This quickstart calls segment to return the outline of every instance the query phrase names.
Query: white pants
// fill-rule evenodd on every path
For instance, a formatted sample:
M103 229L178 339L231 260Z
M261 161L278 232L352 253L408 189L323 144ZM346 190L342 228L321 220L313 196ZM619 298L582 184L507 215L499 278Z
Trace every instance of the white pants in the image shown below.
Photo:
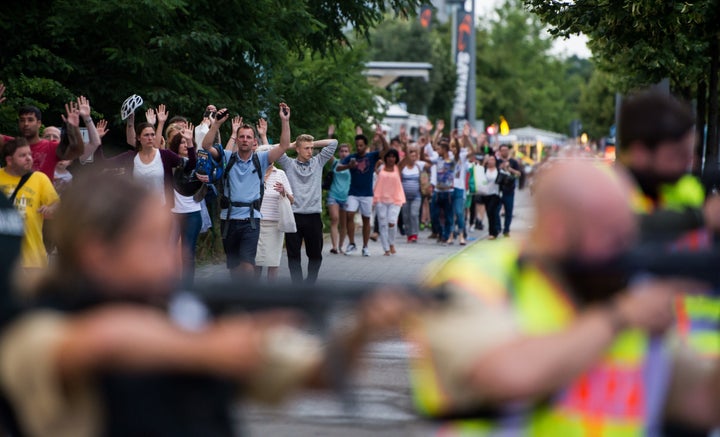
M390 250L390 246L394 244L396 232L398 215L402 206L389 203L376 203L375 208L376 214L378 219L380 239L383 249L386 252ZM392 223L392 227L388 226Z

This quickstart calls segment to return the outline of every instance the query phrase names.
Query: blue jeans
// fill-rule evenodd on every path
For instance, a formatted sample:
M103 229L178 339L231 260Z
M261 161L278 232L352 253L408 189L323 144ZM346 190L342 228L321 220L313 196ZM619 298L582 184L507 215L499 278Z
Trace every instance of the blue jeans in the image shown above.
M436 199L436 206L438 218L440 211L444 211L445 221L441 235L443 241L447 241L449 238L453 229L454 224L453 203L453 192L439 192L435 193Z
M434 191L431 196L431 199L429 205L430 210L431 228L431 233L438 236L442 236L442 230L440 224L440 218L439 208L437 202L437 192Z
M453 198L452 202L454 215L454 218L457 224L457 230L454 230L453 233L454 237L458 238L458 235L465 235L465 214L464 214L466 198L465 197L465 190L455 188L453 192Z
M512 220L514 204L515 191L514 190L511 192L506 192L502 193L501 199L502 203L505 213L503 231L506 234L510 232L510 227Z
M182 282L183 286L190 287L194 284L196 247L202 224L202 219L200 211L189 213L173 213L177 221L182 248Z

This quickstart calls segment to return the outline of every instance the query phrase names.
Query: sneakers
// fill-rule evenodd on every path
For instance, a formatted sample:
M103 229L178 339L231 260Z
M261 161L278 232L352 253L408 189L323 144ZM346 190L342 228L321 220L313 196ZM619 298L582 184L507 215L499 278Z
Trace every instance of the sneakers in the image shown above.
M503 235L505 237L510 237L510 233L508 232L504 232Z
M362 250L362 256L364 257L368 257L370 256L369 249L366 247L365 246Z
M418 236L416 235L412 235L408 237L408 242L411 243L417 243L418 241Z
M345 251L345 255L349 255L355 252L356 252L357 249L355 244L349 244L346 249Z

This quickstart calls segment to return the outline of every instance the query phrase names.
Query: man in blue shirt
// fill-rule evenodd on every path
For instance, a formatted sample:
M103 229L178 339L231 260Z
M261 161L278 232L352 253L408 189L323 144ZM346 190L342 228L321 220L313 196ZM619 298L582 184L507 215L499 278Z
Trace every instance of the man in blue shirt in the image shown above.
M229 198L229 204L221 212L224 251L227 258L227 266L233 277L253 275L259 234L261 214L260 209L262 177L269 166L285 154L290 144L290 108L282 102L280 108L281 129L280 144L267 151L253 152L258 143L255 130L251 125L243 124L233 134L236 138L236 152L225 151L224 163L234 162L227 172L222 181L225 195ZM214 159L221 159L220 152L212 145L220 126L228 119L229 111L224 108L217 112L216 118L203 140L202 147L210 153ZM259 164L259 173L254 160L254 154Z
M354 239L355 229L354 217L358 209L362 217L363 227L363 243L362 256L369 256L368 244L371 227L370 222L373 200L373 177L376 165L387 148L387 142L383 142L383 150L368 152L368 138L362 134L355 136L356 153L348 156L336 167L336 171L342 171L350 168L351 180L346 208L348 244L345 254L349 255L357 250Z

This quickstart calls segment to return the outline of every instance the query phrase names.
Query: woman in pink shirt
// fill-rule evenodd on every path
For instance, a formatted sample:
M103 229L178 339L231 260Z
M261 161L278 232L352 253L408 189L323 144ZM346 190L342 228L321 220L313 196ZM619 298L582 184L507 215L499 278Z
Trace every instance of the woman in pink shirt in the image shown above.
M380 167L374 191L373 201L378 219L381 243L386 256L396 253L394 243L396 232L396 225L399 213L406 200L401 180L400 170L397 164L399 160L399 153L394 149L389 149L385 154L383 158L384 165Z

